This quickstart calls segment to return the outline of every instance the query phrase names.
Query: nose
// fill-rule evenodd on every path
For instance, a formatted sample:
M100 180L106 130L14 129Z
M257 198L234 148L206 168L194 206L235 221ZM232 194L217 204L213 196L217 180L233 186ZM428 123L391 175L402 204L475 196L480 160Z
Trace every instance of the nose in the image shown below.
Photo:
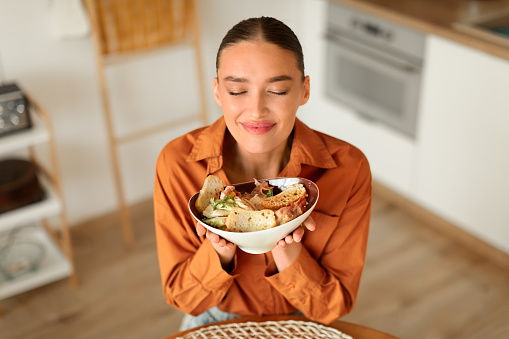
M254 93L252 97L251 108L251 114L253 119L259 119L266 115L268 111L267 102L266 98L263 91L259 91Z

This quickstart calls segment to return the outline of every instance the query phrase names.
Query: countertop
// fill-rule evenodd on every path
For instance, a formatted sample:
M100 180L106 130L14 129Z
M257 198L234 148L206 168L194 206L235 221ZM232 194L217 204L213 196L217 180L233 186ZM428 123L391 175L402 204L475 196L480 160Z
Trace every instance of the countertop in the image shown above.
M408 0L404 1L398 0L333 0L338 3L417 30L426 33L432 34L446 38L504 59L509 60L509 47L498 44L486 39L462 31L456 27L456 23L468 21L502 11L509 11L509 0L480 0L476 1L468 0Z

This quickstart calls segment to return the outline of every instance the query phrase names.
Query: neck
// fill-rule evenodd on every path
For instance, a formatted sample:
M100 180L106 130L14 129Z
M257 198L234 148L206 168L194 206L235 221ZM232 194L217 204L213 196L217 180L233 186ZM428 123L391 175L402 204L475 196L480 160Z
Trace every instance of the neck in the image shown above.
M271 152L258 154L250 153L239 147L238 143L234 139L227 131L225 139L225 145L223 153L224 157L224 169L229 180L233 183L237 183L251 181L254 179L264 179L277 177L290 160L292 136L288 138L287 142L279 146Z

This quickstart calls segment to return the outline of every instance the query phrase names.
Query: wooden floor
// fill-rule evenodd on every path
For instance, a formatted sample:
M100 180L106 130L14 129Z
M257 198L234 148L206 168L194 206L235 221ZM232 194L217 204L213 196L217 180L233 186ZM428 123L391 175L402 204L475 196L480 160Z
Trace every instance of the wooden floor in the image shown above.
M460 338L465 339L484 338L509 338L509 273L480 257L411 217L401 210L375 196L366 264L356 307L344 320L381 330L403 338ZM0 321L0 335L1 339L58 338L160 338L177 330L182 314L164 303L161 290L157 263L151 203L147 202L133 208L132 215L135 225L136 245L131 249L125 249L115 215L73 229L73 241L80 286L74 290L66 279L0 302L3 317Z

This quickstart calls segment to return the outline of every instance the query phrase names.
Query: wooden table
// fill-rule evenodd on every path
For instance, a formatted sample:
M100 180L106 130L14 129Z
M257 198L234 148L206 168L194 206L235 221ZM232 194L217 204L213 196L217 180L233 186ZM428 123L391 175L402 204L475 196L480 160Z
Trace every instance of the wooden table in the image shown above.
M283 321L290 320L310 322L312 321L303 316L277 315L279 316L266 316L262 317L256 316L244 317L213 323L177 333L166 337L165 339L175 339L179 337L182 337L192 332L212 326L219 326L227 324L233 324L251 322ZM399 338L383 332L359 325L342 321L335 321L327 326L338 330L356 339L397 339Z

